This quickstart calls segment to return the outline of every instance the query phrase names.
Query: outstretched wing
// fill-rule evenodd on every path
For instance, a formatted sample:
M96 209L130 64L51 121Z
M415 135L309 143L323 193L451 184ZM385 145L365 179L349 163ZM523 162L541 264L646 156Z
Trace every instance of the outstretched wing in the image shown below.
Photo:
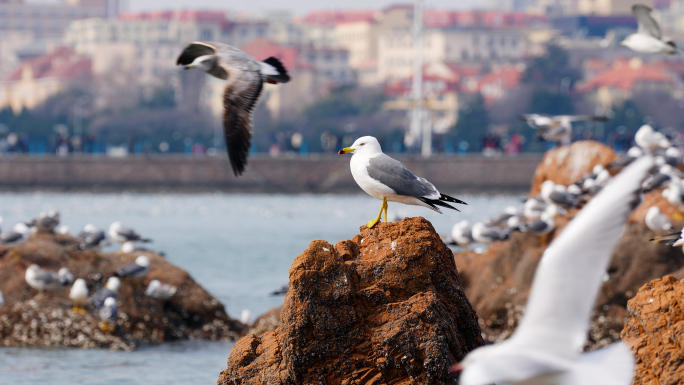
M546 250L536 271L525 314L513 337L526 345L533 345L543 351L552 351L558 354L573 354L583 346L589 326L591 312L604 275L611 258L613 249L622 234L626 220L638 201L642 183L654 163L653 158L649 156L635 162L616 177L592 200L580 212Z
M224 93L224 111L223 122L227 151L232 168L236 176L240 175L244 172L251 143L252 131L252 115L263 89L263 79L261 73L254 71L233 70L230 77Z
M655 20L651 15L651 8L641 4L637 4L632 6L632 11L637 20L638 26L638 33L649 35L657 39L662 39L662 34L659 26Z

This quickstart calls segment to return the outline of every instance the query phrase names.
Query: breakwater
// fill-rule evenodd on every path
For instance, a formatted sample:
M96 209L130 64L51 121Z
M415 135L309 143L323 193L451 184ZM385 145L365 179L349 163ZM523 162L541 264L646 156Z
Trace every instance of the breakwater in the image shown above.
M206 157L194 158L168 155L164 156L135 156L123 158L92 157L88 156L54 157L0 156L0 190L9 191L41 190L60 191L146 191L203 192L208 191L286 193L354 193L360 191L352 178L349 168L349 156L326 155L303 157L281 157L255 156L251 158L245 175L236 178L232 173L228 160L224 157ZM416 156L397 156L410 170L434 183L443 192L511 192L526 191L541 156L529 156L490 158L475 155L462 157L450 156L438 156L427 160Z

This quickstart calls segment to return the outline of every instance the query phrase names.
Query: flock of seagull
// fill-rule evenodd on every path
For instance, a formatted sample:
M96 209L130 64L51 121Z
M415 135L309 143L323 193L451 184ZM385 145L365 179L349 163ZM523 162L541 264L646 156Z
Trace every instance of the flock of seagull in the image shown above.
M149 272L151 262L147 256L139 255L133 263L122 265L107 281L105 285L91 293L84 278L76 278L68 268L62 267L57 272L43 268L35 264L30 265L25 272L25 281L32 288L41 292L70 286L69 297L73 302L73 312L81 314L86 314L85 306L89 304L98 309L97 313L103 322L100 326L103 330L112 330L114 321L119 317L116 301L121 283L121 276L139 280ZM83 250L100 250L114 241L122 245L121 253L127 253L146 250L137 245L142 242L152 242L149 238L144 237L132 229L124 227L120 222L113 222L107 232L100 230L93 224L87 224L76 237L79 241L79 248ZM60 214L55 209L41 214L30 221L17 223L11 231L4 232L0 230L0 246L16 246L27 241L34 232L68 234L68 228L60 225ZM150 281L145 291L146 296L163 301L168 300L176 294L178 288L155 279ZM4 299L0 291L0 306L4 305Z

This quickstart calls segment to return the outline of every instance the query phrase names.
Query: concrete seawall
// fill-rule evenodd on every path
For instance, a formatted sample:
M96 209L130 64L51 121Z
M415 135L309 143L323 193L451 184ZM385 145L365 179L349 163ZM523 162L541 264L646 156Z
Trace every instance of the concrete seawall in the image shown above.
M284 193L353 193L361 191L353 180L349 168L349 156L322 155L318 156L273 159L265 156L252 156L245 175L238 178L233 175L226 157L207 158L188 158L180 156L129 157L125 158L59 157L0 157L0 189L6 191L35 190L74 191L165 191L191 192L210 191ZM410 156L396 157L418 175L430 180L443 192L522 192L528 190L535 170L542 156L522 156L515 158L486 158L479 156L455 157L437 157L427 160Z

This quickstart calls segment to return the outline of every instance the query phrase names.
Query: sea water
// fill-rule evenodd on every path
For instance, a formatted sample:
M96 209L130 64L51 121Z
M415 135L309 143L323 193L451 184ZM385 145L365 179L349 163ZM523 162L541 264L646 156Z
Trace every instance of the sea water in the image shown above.
M0 193L0 210L4 229L10 229L17 221L27 221L44 211L55 209L60 211L62 223L68 226L72 234L79 232L89 222L104 230L115 220L154 240L148 247L164 253L169 261L188 271L195 280L225 305L229 316L239 318L243 309L249 309L253 318L283 303L283 296L273 296L269 293L288 283L288 270L294 258L307 248L310 241L322 239L334 245L338 240L351 239L368 220L376 216L382 203L366 195L280 195L246 194L73 194L48 193ZM101 350L0 348L0 384L27 384L47 381L52 384L213 384L225 365L233 342L184 341L137 349L133 352L113 352ZM471 223L496 215L509 205L521 206L521 197L509 195L494 196L455 195L467 202L468 206L457 205L462 212L447 210L441 215L425 208L389 203L389 217L423 216L430 221L438 232L448 235L454 223L467 218Z

